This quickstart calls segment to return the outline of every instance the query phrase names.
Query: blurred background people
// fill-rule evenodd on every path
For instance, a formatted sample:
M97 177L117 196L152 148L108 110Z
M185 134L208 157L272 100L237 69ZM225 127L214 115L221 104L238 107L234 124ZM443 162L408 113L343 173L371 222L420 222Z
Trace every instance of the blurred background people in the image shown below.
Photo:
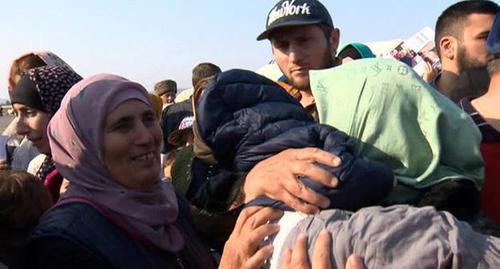
M178 146L176 146L169 143L168 138L171 133L177 130L182 120L187 117L193 116L192 100L191 97L181 102L172 105L163 110L160 122L163 134L163 142L164 144L161 152L162 154L162 164L167 157L167 154ZM209 77L221 72L221 70L216 64L204 62L206 63L201 63L195 66L192 71L192 85L194 89L202 78Z
M161 98L163 105L163 109L175 103L175 99L177 92L177 83L173 80L168 79L170 80L167 80L161 81L155 84L154 88L154 92Z
M353 60L367 58L374 58L376 57L373 53L369 47L362 43L358 42L352 42L347 44L342 48L340 49L337 56L341 59L343 63Z

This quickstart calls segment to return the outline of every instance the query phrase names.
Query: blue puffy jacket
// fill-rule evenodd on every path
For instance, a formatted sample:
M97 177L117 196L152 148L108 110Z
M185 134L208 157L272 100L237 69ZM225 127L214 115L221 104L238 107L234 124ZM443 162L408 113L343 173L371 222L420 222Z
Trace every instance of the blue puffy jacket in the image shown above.
M352 150L353 141L349 136L333 127L316 123L304 110L300 104L276 83L253 72L241 70L231 70L217 75L207 86L198 99L196 105L196 124L200 137L211 150L220 167L237 172L247 172L258 162L289 148L317 147L341 157L342 163L340 167L326 169L339 179L338 188L331 188L320 185L304 177L300 179L310 188L328 197L331 201L331 207L352 210L356 210L362 207L379 203L393 187L394 177L391 169L380 163L358 156L354 156ZM259 197L250 204L266 205L291 210L284 203L265 197Z

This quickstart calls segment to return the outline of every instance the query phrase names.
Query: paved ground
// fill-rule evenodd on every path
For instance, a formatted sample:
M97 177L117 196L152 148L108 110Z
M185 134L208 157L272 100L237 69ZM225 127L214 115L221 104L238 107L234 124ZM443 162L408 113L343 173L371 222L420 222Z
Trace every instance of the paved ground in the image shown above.
M0 116L0 135L8 125L15 117L16 116L10 115L3 115L5 116Z

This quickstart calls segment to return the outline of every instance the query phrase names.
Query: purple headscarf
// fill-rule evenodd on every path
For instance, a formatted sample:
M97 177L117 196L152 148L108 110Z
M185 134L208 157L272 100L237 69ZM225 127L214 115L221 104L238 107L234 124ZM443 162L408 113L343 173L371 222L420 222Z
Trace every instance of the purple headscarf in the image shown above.
M102 159L102 145L104 126L107 115L124 102L132 99L139 100L152 107L147 91L139 84L118 76L106 74L101 74L84 79L71 88L62 101L60 108L50 121L48 129L49 140L53 159L59 172L71 182L68 190L62 197L59 204L73 200L77 201L82 198L98 209L103 209L112 215L112 221L116 224L135 234L134 238L138 238L162 249L171 252L177 252L183 247L184 240L180 232L175 225L178 213L177 200L173 188L170 184L159 179L154 185L146 189L128 189L120 185L113 180Z

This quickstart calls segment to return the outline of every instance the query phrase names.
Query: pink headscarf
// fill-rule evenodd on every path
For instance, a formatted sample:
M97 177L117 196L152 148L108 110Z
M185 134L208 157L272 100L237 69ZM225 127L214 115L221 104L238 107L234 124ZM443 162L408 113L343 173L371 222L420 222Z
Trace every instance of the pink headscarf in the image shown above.
M145 241L166 251L175 252L179 251L184 243L184 239L175 225L178 213L177 200L173 188L170 184L159 179L152 187L140 190L128 189L120 185L113 180L102 160L102 141L104 125L107 115L124 102L131 99L139 100L152 107L147 91L141 85L118 76L106 74L101 74L84 79L72 87L63 99L60 108L51 119L48 128L48 134L53 159L59 172L71 182L68 190L62 197L58 204L81 200L88 201L98 209L104 208L106 212L111 213L113 222L124 228L136 238Z

